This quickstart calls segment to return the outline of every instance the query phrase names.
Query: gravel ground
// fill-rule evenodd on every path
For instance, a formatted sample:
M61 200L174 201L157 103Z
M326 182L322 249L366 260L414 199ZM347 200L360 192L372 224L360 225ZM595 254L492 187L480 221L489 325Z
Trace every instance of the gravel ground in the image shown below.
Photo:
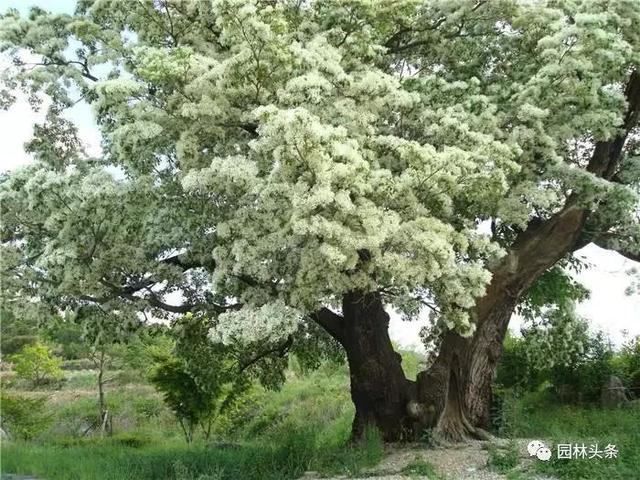
M390 447L386 457L382 462L363 476L351 480L425 480L430 477L413 475L404 475L400 472L409 464L417 460L422 460L430 464L442 478L449 480L506 480L506 475L487 469L488 453L488 443L479 441L458 445L453 445L445 447L425 448L421 446L407 447ZM520 471L528 471L532 465L533 460L529 459L526 449L529 439L522 439L517 442L518 450L522 452L520 466ZM550 477L546 477L531 473L522 476L531 480L556 480ZM313 472L307 472L302 478L306 480L313 480L321 478ZM334 477L324 480L335 480L348 478L343 476L341 477Z

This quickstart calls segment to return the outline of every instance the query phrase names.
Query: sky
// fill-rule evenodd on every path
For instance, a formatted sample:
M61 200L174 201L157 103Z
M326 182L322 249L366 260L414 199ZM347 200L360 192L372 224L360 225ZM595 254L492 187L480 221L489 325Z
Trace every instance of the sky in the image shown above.
M37 6L53 12L66 13L73 13L76 4L76 0L0 0L0 13L4 13L9 8L14 8L18 10L22 13L27 13L31 6Z
M627 259L614 252L604 250L594 245L589 245L574 253L592 266L579 274L575 274L576 279L591 291L590 298L577 306L578 313L588 319L593 330L601 330L609 335L614 344L620 345L624 340L626 335L640 335L640 295L629 296L625 294L625 289L632 281L626 272L634 267L640 269L640 264ZM23 96L18 95L18 101L7 111L0 110L0 171L12 170L33 161L30 155L24 152L24 144L31 136L34 123L42 122L44 115L44 109L40 112L34 112ZM88 154L96 157L100 152L100 137L91 108L86 103L79 103L68 112L67 117L77 125ZM418 332L426 321L403 322L398 315L391 313L390 334L393 340L402 347L422 350ZM0 14L10 7L26 12L28 5L34 4L50 10L72 13L75 4L75 0L0 0ZM510 328L517 333L522 323L521 319L515 316L511 319ZM0 70L8 66L8 59L0 56Z

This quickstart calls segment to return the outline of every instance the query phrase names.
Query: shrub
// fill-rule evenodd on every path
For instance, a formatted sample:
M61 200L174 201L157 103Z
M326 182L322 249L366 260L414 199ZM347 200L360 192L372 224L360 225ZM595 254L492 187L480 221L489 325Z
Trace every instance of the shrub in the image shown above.
M156 418L161 415L163 410L163 406L160 400L154 396L152 397L141 397L133 401L133 407L136 414L144 418Z
M503 343L503 351L497 369L497 373L495 383L499 386L506 389L526 389L533 388L539 381L539 375L535 374L536 370L531 368L530 362L526 350L525 339L514 336L508 332Z
M419 439L420 443L421 443L428 448L433 448L436 444L436 439L434 435L434 432L432 428L427 428L422 431L422 433Z
M582 350L578 353L574 351L564 356L563 361L547 365L541 365L527 354L532 336L515 337L507 334L503 347L503 353L498 365L494 388L496 395L493 402L492 420L495 428L500 427L502 412L501 404L505 395L520 395L525 392L548 390L552 400L574 404L599 402L602 388L608 376L614 375L620 378L628 390L636 397L640 396L640 337L630 338L617 352L603 333L586 333L580 342Z
M83 358L81 359L67 360L63 361L61 366L62 370L74 371L89 370L93 370L95 367L93 361L87 358Z
M183 463L180 461L176 461L173 466L176 480L219 480L223 478L223 473L224 473L221 469L217 469L212 473L202 474L198 474L190 469Z
M77 436L85 436L96 422L96 406L97 402L95 398L87 397L81 397L72 401L63 404L57 414L58 418L56 424L56 432L60 435L72 437Z
M37 342L37 335L17 335L6 339L2 338L1 348L0 349L3 354L7 354L9 355L18 352L26 346Z
M12 356L11 360L14 364L15 371L18 377L30 381L35 386L45 384L63 378L63 374L61 368L62 361L53 355L50 349L41 343L37 343L32 345L28 345L22 348L21 352Z
M18 352L27 345L30 345L37 342L37 321L27 316L24 318L20 316L16 317L11 309L7 309L0 305L0 350L3 355L10 355Z
M640 397L640 334L626 341L622 346L619 353L613 359L613 366L614 374L620 377L633 396L637 398Z
M150 444L153 440L147 435L136 433L127 432L125 433L121 433L113 436L111 440L113 443L122 445L131 448L140 448Z
M608 376L615 372L612 366L612 360L615 355L609 340L600 332L590 338L585 346L584 354L568 363L554 366L550 373L550 379L560 401L569 403L596 402L600 399L602 386Z
M2 415L1 422L3 430L8 433L10 437L26 440L32 439L48 428L52 420L52 416L47 411L46 398L30 398L3 394L0 398L0 403Z
M173 358L166 358L158 363L150 379L158 391L163 394L163 398L168 407L173 411L182 429L188 443L192 442L197 426L201 427L205 439L209 438L213 419L219 412L220 407L219 403L224 403L225 398L218 398L220 392L215 390L206 390L199 385L186 369L180 360Z

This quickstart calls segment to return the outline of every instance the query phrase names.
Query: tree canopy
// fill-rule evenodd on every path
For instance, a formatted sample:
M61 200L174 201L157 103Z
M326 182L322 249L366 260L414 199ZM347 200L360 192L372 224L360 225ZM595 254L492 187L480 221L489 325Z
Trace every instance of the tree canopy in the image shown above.
M640 251L638 209L640 169L635 133L638 112L626 107L639 94L640 6L635 0L522 2L514 0L277 2L264 0L176 1L79 0L75 15L52 14L34 7L26 18L11 10L0 21L1 46L15 61L4 77L3 105L10 105L18 88L27 92L35 108L43 108L43 95L50 99L45 122L36 127L27 148L37 161L1 177L3 287L9 304L60 311L89 308L122 318L123 329L133 325L144 315L162 317L191 312L215 319L212 336L224 343L242 343L269 354L286 352L294 337L310 350L321 326L329 330L344 296L356 292L378 292L385 302L412 319L428 308L439 324L467 335L475 328L470 311L492 277L490 269L528 226L544 221L569 205L592 211L581 238L637 257ZM98 159L85 155L75 127L64 112L78 101L91 104L101 133L103 154Z

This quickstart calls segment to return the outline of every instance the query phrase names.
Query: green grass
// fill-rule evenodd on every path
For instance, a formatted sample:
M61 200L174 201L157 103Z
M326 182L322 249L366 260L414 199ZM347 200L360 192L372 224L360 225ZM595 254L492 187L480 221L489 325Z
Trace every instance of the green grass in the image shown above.
M288 379L283 388L277 391L258 388L242 410L237 411L235 422L239 435L246 438L253 438L279 432L297 426L303 425L312 428L318 427L322 429L330 422L352 418L353 410L349 394L348 376L345 367L341 365L335 366L327 365L316 371Z
M488 452L489 456L488 465L492 470L503 473L509 472L519 464L519 452L516 444L512 442L505 448L498 448L494 445L490 445Z
M426 477L430 479L435 479L440 478L434 469L432 465L420 458L416 458L405 466L401 471L401 473L410 477Z
M349 446L348 441L354 411L350 400L347 369L344 365L326 364L316 371L304 374L290 370L283 389L274 391L256 387L245 400L218 422L214 437L208 445L201 440L190 446L183 441L178 425L158 394L148 385L133 384L121 378L110 385L107 395L110 411L114 418L114 436L102 438L98 436L79 438L77 431L96 414L97 403L92 388L86 389L92 374L81 370L60 391L40 393L47 396L55 424L32 443L3 442L1 469L3 473L31 474L49 480L144 480L149 479L194 480L251 479L280 480L297 478L309 470L328 475L354 476L379 462L384 452L380 439L370 431L361 445ZM626 409L605 411L597 408L553 405L545 396L531 394L522 398L509 400L504 409L502 436L509 438L538 438L547 442L616 444L620 452L617 460L575 460L532 463L539 472L570 480L591 479L622 480L637 478L640 471L640 405ZM504 473L509 480L525 480L531 472L521 472L511 449L490 452L490 466ZM406 476L438 478L429 463L417 460L408 464L403 471ZM417 359L409 356L402 362L409 375L418 369Z
M554 445L558 443L584 443L588 446L596 442L602 450L607 444L615 444L619 452L618 459L584 459L560 460L554 459L550 464L540 463L540 471L553 473L562 478L572 479L605 479L610 480L638 478L640 470L640 407L635 409L606 411L593 408L575 409L571 410L567 408L547 409L546 415L541 411L536 411L534 415L538 424L538 431L544 431L546 426L550 433L547 437Z
M4 449L3 464L3 471L46 476L47 479L69 480L74 479L118 480L135 479L169 479L176 478L176 464L195 475L224 472L222 478L260 478L269 479L292 478L298 473L301 467L293 464L294 459L299 461L301 452L288 451L287 447L275 448L253 445L240 447L232 450L209 449L202 446L189 447L178 443L135 449L123 446L115 446L105 442L89 446L69 447L35 446L12 445Z
M97 373L92 370L70 370L68 371L64 371L64 389L91 389L96 388L97 382Z
M123 444L119 439L107 439L66 447L62 446L13 443L3 446L2 472L38 475L50 480L92 479L99 480L110 480L179 479L186 472L194 479L202 475L210 475L220 479L290 479L298 477L308 470L354 474L363 468L375 464L382 456L382 445L376 438L370 438L357 447L344 448L345 443L323 443L313 431L289 432L281 437L229 445L196 445L188 446L182 442L147 443L138 448L131 447L129 442Z
M348 446L353 409L349 400L347 377L343 366L329 365L307 375L291 378L279 392L257 388L242 406L229 418L223 419L217 438L206 446L202 441L188 447L181 438L177 424L164 409L158 396L141 386L109 392L109 400L117 426L115 436L102 439L98 437L80 439L70 435L65 427L77 419L92 415L95 410L95 398L85 397L54 404L58 426L35 443L6 443L2 449L2 472L37 475L49 480L86 479L97 480L154 479L199 480L220 479L284 479L297 478L308 470L332 474L354 475L366 467L374 466L383 456L383 448L380 439L370 432L359 446ZM123 419L129 419L130 429L124 429Z
M551 445L553 456L550 462L534 462L539 472L551 474L559 478L574 480L596 480L600 479L613 480L626 480L640 477L640 404L631 405L627 408L608 410L586 406L563 406L555 405L537 396L530 396L517 402L514 411L512 421L512 436L517 437L542 439ZM619 451L618 459L577 459L557 460L555 446L559 443L584 444L588 446L596 442L601 450L608 444L615 444Z

